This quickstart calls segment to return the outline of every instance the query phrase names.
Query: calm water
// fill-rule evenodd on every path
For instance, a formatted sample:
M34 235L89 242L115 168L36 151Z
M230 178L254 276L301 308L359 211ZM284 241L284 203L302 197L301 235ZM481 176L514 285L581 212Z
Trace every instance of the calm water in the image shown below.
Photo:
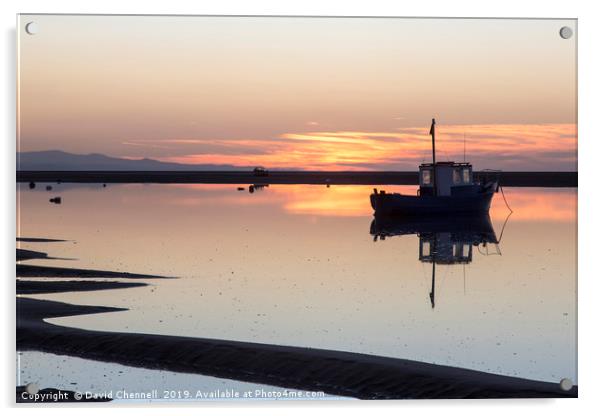
M130 311L48 320L53 323L91 329L182 335L360 352L474 369L496 373L556 382L567 376L576 382L576 189L505 188L506 197L514 212L506 224L499 245L472 247L471 259L461 264L438 264L435 283L436 301L434 309L430 300L432 264L418 260L420 241L417 235L392 236L375 242L369 230L373 218L368 199L372 186L314 186L292 185L273 186L251 193L237 190L237 185L86 185L54 184L51 193L44 190L44 183L32 191L19 184L19 236L68 239L63 243L20 244L26 248L76 260L32 261L28 264L91 268L179 276L173 280L153 280L148 287L105 291L31 296L73 303L127 307ZM64 366L83 377L92 365L82 360L59 361L53 366L26 365L41 360L39 353L27 353L21 361L29 376L60 384ZM499 239L508 211L501 194L497 194L491 210L492 225ZM198 376L205 386L218 388L239 383ZM415 187L387 186L382 189L415 194ZM94 367L116 371L113 364L94 363ZM62 196L62 205L48 203L50 196ZM193 376L172 374L169 379L189 380Z

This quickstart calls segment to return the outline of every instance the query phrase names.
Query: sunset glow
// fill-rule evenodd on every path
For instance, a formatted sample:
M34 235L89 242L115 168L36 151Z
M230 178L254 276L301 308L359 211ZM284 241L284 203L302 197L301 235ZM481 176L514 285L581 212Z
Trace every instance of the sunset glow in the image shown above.
M401 128L394 132L356 132L352 131L330 132L286 133L272 140L211 141L211 145L222 147L225 151L166 158L161 160L183 163L202 164L206 163L250 166L257 164L283 169L292 168L311 170L380 170L384 169L413 170L418 164L431 160L431 143L425 128ZM463 125L441 126L438 131L438 151L440 160L463 160L464 142L466 136L466 156L479 168L497 168L504 167L508 170L576 170L576 126L571 124L548 124L544 125ZM197 144L195 140L172 140L159 143L178 145ZM244 154L232 153L234 146L246 148ZM156 142L143 142L130 141L139 145L156 145Z
M576 42L558 37L558 27L574 24L573 20L259 18L197 17L53 16L23 17L21 27L34 18L40 28L40 35L19 37L19 151L59 150L80 154L98 153L130 159L146 158L190 164L263 165L270 169L321 170L415 170L418 163L430 160L430 118L437 118L437 152L439 160L464 160L464 137L466 137L466 159L478 168L536 171L575 171L577 142L576 81Z

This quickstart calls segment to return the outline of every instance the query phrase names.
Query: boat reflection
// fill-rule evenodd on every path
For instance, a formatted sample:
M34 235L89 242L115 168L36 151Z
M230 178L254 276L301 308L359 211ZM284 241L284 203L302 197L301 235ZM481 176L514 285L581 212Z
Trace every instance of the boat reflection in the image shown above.
M251 184L250 186L249 184L248 191L249 193L253 193L256 191L261 191L265 188L269 187L269 184Z
M432 308L435 308L435 285L436 265L465 265L472 262L473 251L477 250L484 255L495 254L500 255L499 242L488 214L482 215L456 216L444 218L431 216L400 217L375 215L370 227L370 232L375 242L390 237L416 234L419 238L419 262L432 263L432 275L431 290L429 294Z

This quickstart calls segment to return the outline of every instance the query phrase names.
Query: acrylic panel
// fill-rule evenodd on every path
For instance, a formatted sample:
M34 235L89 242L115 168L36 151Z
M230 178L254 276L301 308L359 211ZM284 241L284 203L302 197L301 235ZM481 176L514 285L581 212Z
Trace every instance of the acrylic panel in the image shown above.
M185 402L207 401L577 397L577 21L573 19L507 19L57 15L20 15L18 19L16 331L17 401Z

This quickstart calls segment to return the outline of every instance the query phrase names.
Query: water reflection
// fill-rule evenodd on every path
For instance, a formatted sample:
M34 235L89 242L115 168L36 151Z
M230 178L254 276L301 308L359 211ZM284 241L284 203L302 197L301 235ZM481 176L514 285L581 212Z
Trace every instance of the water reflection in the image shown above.
M253 193L256 191L261 191L265 188L269 187L269 184L251 184L248 189L249 193Z
M134 203L147 196L141 189L153 189L153 195L160 189L165 198L153 198L153 205L166 206L213 206L222 204L231 206L258 205L269 207L277 206L288 214L327 217L367 217L373 214L368 197L374 187L370 185L340 185L332 186L300 185L273 185L268 187L261 183L250 184L172 184L159 186L131 184L111 184L109 188L102 184L53 183L51 190L58 194L96 191L100 193L110 190L112 196L127 193L127 201ZM504 188L506 197L514 213L512 218L513 222L576 222L577 202L577 194L575 189L564 188ZM500 196L495 196L492 202L490 213L492 221L502 221L508 216L508 209ZM397 192L403 194L415 194L415 186L396 185L383 188L388 192ZM33 191L32 195L45 192L46 183L38 183L34 189L29 189L27 184L19 184L18 189L22 196L26 195L26 191ZM257 192L260 188L267 191L262 193ZM249 193L254 194L251 199Z
M53 184L52 192L45 191L45 182L30 190L27 183L19 185L18 236L70 240L46 246L22 241L20 248L47 252L53 256L79 260L53 260L52 266L139 272L182 277L144 287L124 290L40 295L36 297L69 303L128 308L126 313L53 318L53 323L95 330L199 337L349 351L429 362L548 381L569 377L576 381L575 353L576 349L576 189L510 188L504 190L514 212L502 235L502 224L508 213L502 198L494 197L490 217L504 256L481 256L478 251L496 253L495 243L470 245L471 263L436 263L436 309L432 309L427 296L432 290L432 263L420 261L420 237L448 232L461 242L462 230L450 228L462 222L452 217L445 226L375 221L375 227L386 237L375 244L368 228L374 217L368 198L374 186L271 185L260 192L248 193L249 184L108 184ZM390 186L387 192L410 192L412 187ZM63 196L62 205L49 204L48 197ZM31 264L48 265L46 260L31 260ZM437 248L439 260L443 254L442 242ZM461 285L465 266L466 286Z
M409 217L375 216L370 226L370 233L373 237L375 242L392 236L417 235L419 239L418 258L421 263L432 263L431 288L429 295L432 309L435 307L435 291L436 265L465 265L472 262L473 252L473 247L483 253L490 254L490 245L494 245L494 254L501 254L499 247L499 241L493 228L490 217L486 215L457 215L453 217L425 216Z

